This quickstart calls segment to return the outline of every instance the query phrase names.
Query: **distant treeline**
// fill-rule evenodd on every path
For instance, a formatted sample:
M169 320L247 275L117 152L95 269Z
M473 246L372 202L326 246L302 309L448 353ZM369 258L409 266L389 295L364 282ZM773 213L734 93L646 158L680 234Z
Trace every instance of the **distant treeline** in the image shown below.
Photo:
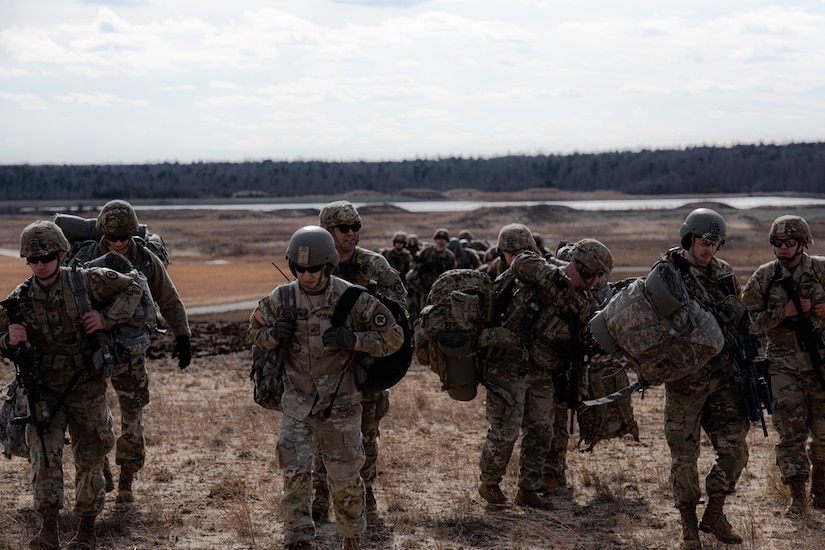
M67 200L227 198L245 196L291 197L313 194L326 195L355 190L368 190L395 195L409 189L431 189L442 191L459 188L472 188L495 193L540 187L572 191L614 190L632 194L702 194L719 193L822 192L825 188L825 143L798 143L785 145L740 145L729 147L693 147L682 150L651 150L560 155L510 156L486 159L453 158L376 162L287 161L170 163L127 165L0 165L0 200Z

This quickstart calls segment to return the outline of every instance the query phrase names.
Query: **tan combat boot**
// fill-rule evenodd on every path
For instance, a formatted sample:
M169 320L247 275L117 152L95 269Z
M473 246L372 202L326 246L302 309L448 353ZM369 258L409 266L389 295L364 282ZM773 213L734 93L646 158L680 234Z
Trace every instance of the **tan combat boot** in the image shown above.
M328 518L330 502L329 492L327 486L319 486L315 488L312 504L312 511L311 513L313 521L317 524L326 522Z
M683 539L681 547L685 550L700 550L702 547L699 535L698 522L695 507L695 505L685 505L678 508L681 516L682 534Z
M361 542L360 537L346 537L343 539L342 550L361 550Z
M479 493L489 504L498 506L506 504L507 500L500 488L498 484L492 485L481 484L478 489Z
M55 507L50 507L39 512L42 520L42 528L34 538L29 542L29 548L33 550L60 550L58 520L59 509Z
M542 490L546 492L551 492L559 488L562 488L567 486L566 476L564 472L559 476L551 476L545 475L542 479Z
M718 540L727 544L741 544L743 541L742 537L735 532L726 517L723 511L725 496L715 496L710 498L699 526L702 531L713 534Z
M551 510L555 509L551 501L541 495L539 491L531 491L520 488L517 494L515 501L520 506L544 510Z
M95 524L96 516L81 516L78 530L74 538L72 538L65 548L67 550L94 550L96 547L96 541Z
M814 508L821 510L825 509L825 466L819 465L814 465L812 471L811 495L812 499L812 504Z
M121 467L120 476L118 482L118 492L116 498L116 502L121 503L131 503L136 500L132 491L132 486L135 474L138 470L133 465L127 464L123 464Z
M786 511L786 515L790 516L801 517L807 515L808 511L808 497L805 491L805 481L791 481L789 485L791 494L791 502Z

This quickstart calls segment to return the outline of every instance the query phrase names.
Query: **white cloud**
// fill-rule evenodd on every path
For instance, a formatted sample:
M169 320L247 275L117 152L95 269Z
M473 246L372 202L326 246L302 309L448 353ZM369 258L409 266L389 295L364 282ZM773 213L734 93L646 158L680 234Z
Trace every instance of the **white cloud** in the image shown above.
M224 149L264 156L276 143L278 152L323 158L383 158L449 154L484 155L509 151L636 148L641 145L679 146L679 139L697 143L791 140L822 136L825 120L821 107L825 88L825 2L785 6L764 0L676 3L645 0L563 4L529 0L512 0L505 5L491 0L236 0L232 3L204 0L195 9L183 0L163 2L40 0L10 8L0 2L0 76L4 85L5 132L19 136L18 145L0 150L0 163L52 154L37 125L46 122L25 117L33 109L48 109L54 118L77 119L100 134L131 126L135 135L154 134L153 127L167 130L151 142L123 148L124 161L186 154L185 160L204 158ZM89 107L104 107L100 120Z

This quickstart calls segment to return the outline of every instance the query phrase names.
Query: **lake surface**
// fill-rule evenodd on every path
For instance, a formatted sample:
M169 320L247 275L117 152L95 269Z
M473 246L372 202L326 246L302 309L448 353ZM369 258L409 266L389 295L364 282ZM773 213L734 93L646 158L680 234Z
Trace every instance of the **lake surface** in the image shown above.
M384 202L351 200L356 208L386 204L411 212L469 211L484 207L501 207L546 205L563 206L578 210L593 211L622 210L650 210L671 209L698 202L715 202L739 209L747 209L765 206L789 207L796 206L825 205L825 200L805 197L765 196L752 196L710 197L695 196L674 198L670 197L635 199L591 200L571 200L559 201L545 200L523 201L452 201L448 200L428 201L398 201ZM171 205L165 204L136 206L136 210L174 210L197 209L270 211L281 210L320 209L328 202L240 203L179 204Z

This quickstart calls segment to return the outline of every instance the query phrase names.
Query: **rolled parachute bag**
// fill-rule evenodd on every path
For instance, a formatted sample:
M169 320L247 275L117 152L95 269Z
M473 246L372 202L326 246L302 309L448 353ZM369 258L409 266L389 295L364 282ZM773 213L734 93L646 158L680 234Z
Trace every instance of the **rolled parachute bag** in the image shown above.
M609 332L607 325L607 320L603 310L599 310L589 321L591 332L595 340L602 350L608 354L612 354L616 352L620 349L616 341Z
M476 397L478 381L475 360L475 352L470 335L465 333L446 332L439 335L437 345L439 352L443 354L446 365L446 381L445 386L449 396L453 399L461 401L470 401Z
M69 242L93 240L97 241L104 235L96 226L96 218L85 218L74 215L59 213L55 215L55 224L59 226Z

